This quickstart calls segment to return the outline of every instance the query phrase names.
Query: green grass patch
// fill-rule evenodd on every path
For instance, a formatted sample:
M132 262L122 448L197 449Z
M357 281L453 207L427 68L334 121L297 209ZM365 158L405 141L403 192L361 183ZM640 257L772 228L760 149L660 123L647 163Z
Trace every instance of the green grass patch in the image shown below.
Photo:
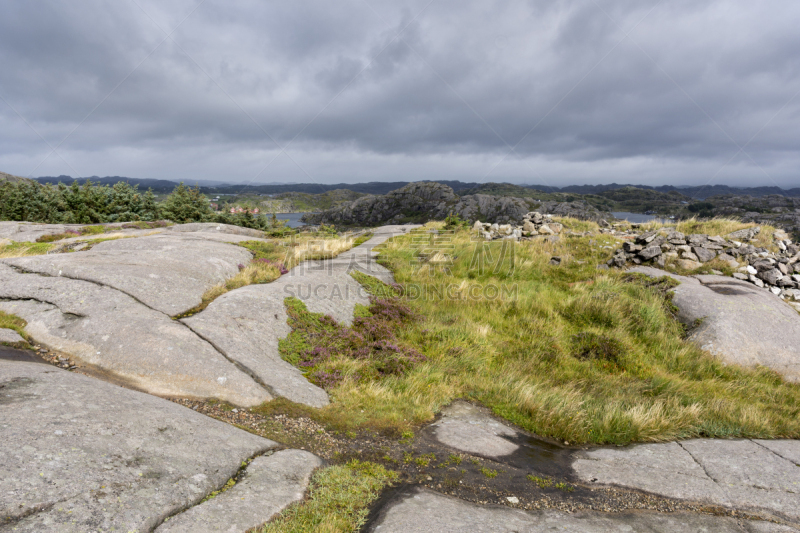
M29 256L36 255L43 255L53 249L54 245L48 243L12 242L5 245L0 245L0 258L8 258Z
M800 386L784 382L777 373L763 368L749 369L723 364L686 340L684 327L674 318L669 279L653 280L613 270L597 270L596 265L605 263L620 243L608 235L564 236L556 243L545 241L475 243L467 230L456 232L444 253L432 254L418 242L424 230L395 238L381 247L380 262L394 272L399 287L389 287L358 272L352 275L377 297L407 308L412 319L388 323L393 345L425 356L399 372L379 374L368 369L372 356L356 357L351 349L341 350L337 342L352 335L335 322L310 315L296 302L292 303L294 337L285 356L296 364L312 362L314 349L332 352L305 370L339 371L339 379L326 386L334 401L323 410L326 417L356 425L401 430L430 421L443 406L460 397L481 402L497 414L534 433L572 443L624 444L636 441L660 441L696 437L737 438L800 438ZM563 258L559 266L549 264L552 255Z
M331 533L350 533L359 530L366 521L369 506L377 499L381 491L397 479L397 474L377 464L353 460L345 465L326 467L315 472L312 477L306 501L292 505L260 530L261 533L303 533L311 531Z
M15 315L1 311L0 312L0 329L10 329L15 331L23 337L28 342L30 342L30 338L27 334L24 329L27 325L27 322L23 319Z
M372 232L368 232L361 235L354 240L353 247L358 246L366 242L370 239L372 238L373 234Z

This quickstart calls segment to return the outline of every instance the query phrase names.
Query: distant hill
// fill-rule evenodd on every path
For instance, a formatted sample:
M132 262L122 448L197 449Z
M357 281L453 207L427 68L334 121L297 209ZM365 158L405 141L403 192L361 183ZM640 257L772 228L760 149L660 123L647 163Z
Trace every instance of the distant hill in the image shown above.
M62 183L69 185L76 181L81 185L90 180L93 184L109 185L113 185L119 182L126 182L132 185L138 185L139 189L144 190L151 188L157 192L167 193L172 191L178 184L179 182L169 180L149 179L140 179L117 176L109 177L100 177L94 176L87 178L81 178L75 179L69 176L62 175L57 177L40 177L35 180L42 184L55 184ZM212 184L215 185L220 182L210 182L197 180L194 182L186 181L186 185L197 185L201 187Z
M703 199L713 196L731 195L760 197L775 194L790 197L800 197L800 188L784 189L777 187L732 187L725 185L683 186L679 187L670 185L656 186L621 184L612 183L601 185L576 185L561 187L554 187L543 185L531 185L526 187L540 190L546 192L557 192L579 194L588 194L599 195L603 192L626 188L649 189L664 193L675 191L685 196L696 199Z
M516 185L505 183L485 183L463 182L455 180L442 180L436 182L451 187L458 195L477 194L487 194L500 196L530 197L544 200L547 195L558 194L596 195L620 189L631 188L657 191L661 193L669 193L674 191L692 199L704 199L714 196L723 196L727 195L761 197L769 195L782 195L788 197L800 197L800 188L784 189L777 187L758 187L748 188L717 185L678 187L669 185L655 186L611 183L600 185L572 185L561 187L555 187L547 185ZM383 195L408 185L409 181L325 184L308 183L232 184L216 180L183 180L185 184L200 187L201 191L208 194L268 194L272 195L292 192L312 194L318 194L344 189L364 194ZM180 180L142 179L115 176L102 178L94 176L89 178L79 178L77 183L82 184L88 179L95 183L110 185L121 181L136 185L141 189L151 188L155 191L163 193L171 192ZM62 175L57 177L43 177L35 179L40 183L56 184L60 182L70 185L75 180L69 176Z
M0 182L7 181L13 182L24 181L32 181L27 178L13 175L4 172L0 172Z

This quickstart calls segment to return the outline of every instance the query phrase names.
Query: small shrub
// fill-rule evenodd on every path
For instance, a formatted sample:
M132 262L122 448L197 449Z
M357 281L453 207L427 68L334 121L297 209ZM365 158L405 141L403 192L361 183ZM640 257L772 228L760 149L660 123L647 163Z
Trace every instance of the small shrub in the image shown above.
M469 222L460 218L460 216L451 212L445 219L445 223L444 228L449 230L465 228L469 227Z

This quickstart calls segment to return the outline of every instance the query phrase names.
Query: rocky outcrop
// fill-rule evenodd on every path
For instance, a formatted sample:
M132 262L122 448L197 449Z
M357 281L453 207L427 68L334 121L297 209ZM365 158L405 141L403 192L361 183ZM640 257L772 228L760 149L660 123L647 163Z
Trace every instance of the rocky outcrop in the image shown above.
M514 240L526 239L541 236L549 236L556 235L562 232L563 225L554 221L551 215L543 215L538 212L529 212L522 216L522 226L516 226L511 224L485 223L477 220L473 225L473 231L479 232L484 239L488 241L499 239Z
M800 315L789 305L768 292L748 282L717 275L679 276L655 268L640 266L630 270L654 277L667 275L681 283L673 289L672 302L677 308L677 318L688 327L688 340L728 364L735 364L746 367L763 366L771 369L782 375L787 381L800 382ZM764 331L773 332L765 336Z
M207 495L224 487L248 460L278 447L276 443L218 421L171 402L48 365L0 360L0 415L2 431L0 454L3 488L0 492L0 530L24 532L151 531L168 517L200 503ZM282 465L266 465L266 470L279 474L253 476L262 494L284 494L266 509L265 520L278 509L301 497L307 481L307 469L319 463L314 457L305 468L295 468L297 476L282 475ZM194 531L210 531L200 526Z
M738 270L734 275L736 279L749 282L760 288L765 288L782 297L800 301L800 248L780 229L773 236L777 253L750 243L760 232L759 226L736 231L724 237L701 234L684 235L673 228L665 228L634 235L631 241L625 242L622 248L616 250L607 265L623 268L630 263L639 264L651 263L662 268L670 258L676 260L678 265L687 270L694 270L711 261L716 260Z
M4 172L0 172L0 186L5 182L13 182L11 183L22 181L33 182L33 180L26 178L9 174Z
M411 184L382 196L366 196L346 205L318 213L305 214L302 220L311 224L330 224L368 226L401 223L407 221L424 222L430 220L442 220L450 214L458 214L462 219L472 222L478 220L501 224L522 223L525 214L534 210L555 215L597 221L612 216L607 213L603 213L583 202L543 202L530 198L520 198L479 194L458 197L449 186L433 182L421 182Z
M448 208L454 204L458 198L450 187L437 183L422 182L411 184L382 196L366 196L346 205L317 213L303 215L302 221L313 224L331 224L373 226L390 223L394 223L407 219L429 219L446 216Z
M242 247L181 234L163 234L137 238L110 240L97 244L90 250L77 253L63 253L8 259L3 262L25 272L82 280L113 288L131 296L151 308L172 316L186 312L201 303L203 294L209 289L240 272L237 265L249 263L253 255Z

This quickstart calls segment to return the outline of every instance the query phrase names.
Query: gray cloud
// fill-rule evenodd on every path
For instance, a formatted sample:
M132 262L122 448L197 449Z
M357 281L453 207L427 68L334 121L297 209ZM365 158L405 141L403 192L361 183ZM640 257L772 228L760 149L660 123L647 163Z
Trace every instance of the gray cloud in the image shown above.
M797 187L800 125L800 61L800 4L786 0L755 4L741 0L698 2L683 1L564 0L560 2L410 1L402 3L368 0L275 2L199 0L164 3L141 0L112 3L89 0L66 3L38 0L4 6L0 24L0 111L0 169L17 174L125 175L140 177L332 182L345 180L450 179L561 184L590 182L776 184ZM49 152L74 130L54 155Z

